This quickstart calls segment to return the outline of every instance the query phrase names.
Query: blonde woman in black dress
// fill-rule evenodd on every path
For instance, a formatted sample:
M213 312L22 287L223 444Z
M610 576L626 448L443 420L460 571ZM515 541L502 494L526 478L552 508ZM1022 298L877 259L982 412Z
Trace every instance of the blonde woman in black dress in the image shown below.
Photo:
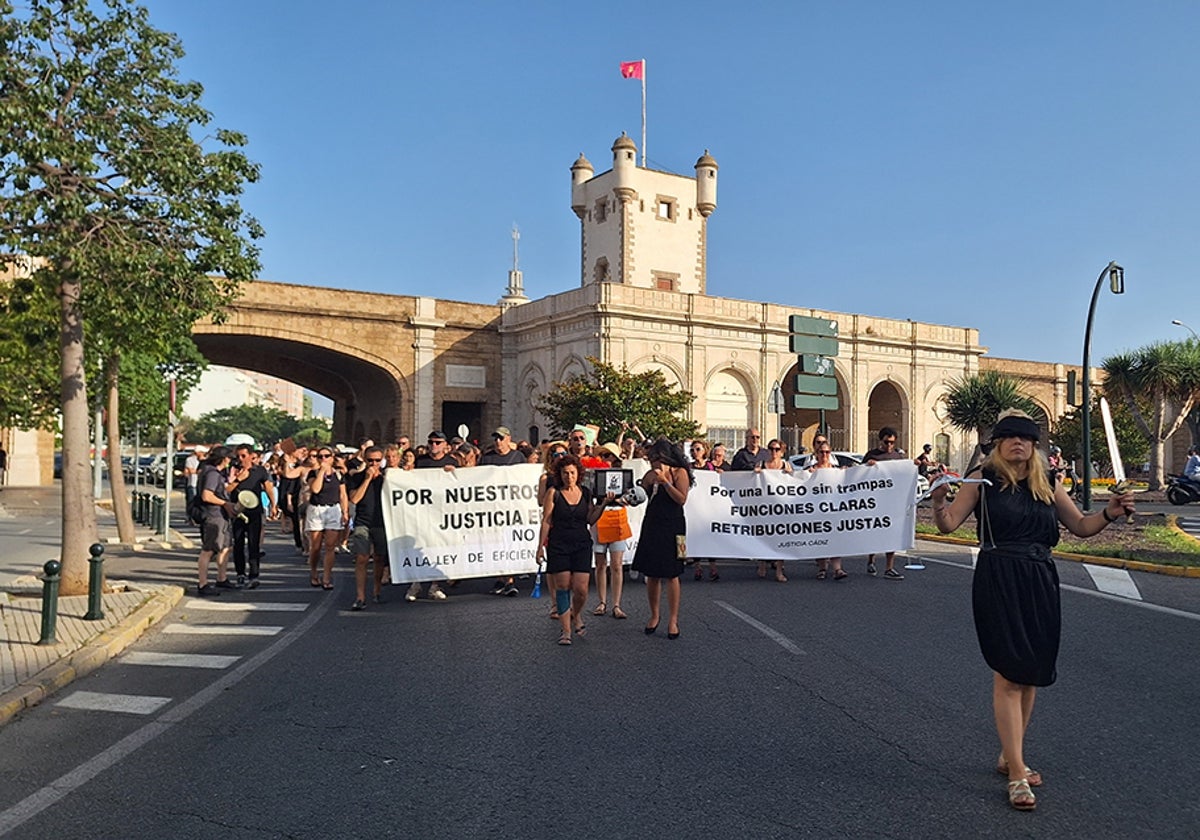
M1024 741L1038 687L1054 683L1061 628L1059 581L1050 550L1058 541L1060 523L1078 537L1092 536L1134 509L1132 494L1112 495L1103 509L1088 515L1081 514L1061 484L1052 484L1045 457L1036 449L1041 430L1032 419L1020 412L1006 412L1000 417L992 432L993 450L980 466L982 477L992 483L965 483L952 503L946 504L947 484L930 493L935 523L944 534L956 530L972 512L976 517L980 548L973 580L972 605L978 640L987 665L993 670L993 707L1001 749L996 771L1007 776L1009 805L1018 810L1034 810L1037 800L1031 788L1042 785L1042 775L1025 764Z
M683 509L693 482L692 472L682 449L665 438L660 438L649 447L646 456L652 467L640 481L649 498L632 567L645 576L651 617L644 630L647 635L655 634L660 622L660 605L662 589L666 588L668 608L668 639L677 639L680 634L678 619L681 590L679 578L683 571L686 554L686 522Z

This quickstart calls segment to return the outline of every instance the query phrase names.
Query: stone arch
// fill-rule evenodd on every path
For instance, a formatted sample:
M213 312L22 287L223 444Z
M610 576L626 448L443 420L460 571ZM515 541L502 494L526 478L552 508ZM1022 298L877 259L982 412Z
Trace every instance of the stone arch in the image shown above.
M709 372L705 382L704 397L705 414L703 419L706 429L732 429L743 431L756 423L751 411L753 386L751 378L743 371L734 366L726 365Z
M572 376L577 375L586 375L589 369L586 360L573 353L568 355L559 368L559 372L555 379L556 382L564 382Z
M799 446L810 446L813 432L820 422L821 410L813 408L794 408L794 398L797 392L795 375L799 372L799 361L794 359L792 365L779 377L784 398L785 411L780 420L785 441L792 452L797 452ZM825 410L825 423L832 448L837 452L853 449L850 431L850 406L849 391L844 376L834 364L833 377L836 385L837 409Z
M870 447L877 443L879 429L886 425L895 429L899 436L899 447L907 452L914 444L908 438L909 431L907 402L907 396L901 385L893 380L885 378L875 383L869 391L867 417L867 441Z
M414 420L401 415L407 405L409 385L400 370L389 360L326 336L317 339L304 333L275 328L259 328L227 324L203 324L193 330L193 339L201 353L213 364L254 371L280 377L328 397L334 401L333 439L348 441L366 436L365 431L374 420L382 430L389 422L401 426Z
M537 407L537 398L547 392L545 371L536 363L529 363L518 377L519 387L517 398L517 407L521 425L528 427L530 441L536 444L543 431L548 429L548 423Z
M685 380L682 366L676 361L661 354L640 357L628 365L628 370L633 373L655 370L662 372L668 386L682 388Z

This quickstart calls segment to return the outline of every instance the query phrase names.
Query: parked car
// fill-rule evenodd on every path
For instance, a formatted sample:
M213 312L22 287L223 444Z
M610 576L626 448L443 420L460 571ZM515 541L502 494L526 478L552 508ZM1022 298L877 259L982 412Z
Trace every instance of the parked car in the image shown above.
M190 449L174 453L173 461L171 487L178 488L184 487L186 483L184 471L187 458L193 453ZM166 486L166 475L167 467L166 454L156 456L152 467L153 477L153 483L157 486Z

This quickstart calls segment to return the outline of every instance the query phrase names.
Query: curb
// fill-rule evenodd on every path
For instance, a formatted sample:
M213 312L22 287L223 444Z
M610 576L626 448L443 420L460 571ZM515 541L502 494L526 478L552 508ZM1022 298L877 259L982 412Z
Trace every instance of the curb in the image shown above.
M30 677L24 682L0 695L0 728L19 713L38 704L74 680L91 672L119 654L142 636L148 629L166 616L184 596L184 590L177 586L166 586L155 593L117 624L90 640L79 649Z
M1190 578L1200 578L1200 566L1175 566L1128 559L1087 555L1056 551L1050 552L1054 558L1076 562L1121 569ZM920 534L915 539L972 547L978 547L978 542L954 537ZM1168 519L1171 527L1188 537L1194 539L1178 528L1173 519Z

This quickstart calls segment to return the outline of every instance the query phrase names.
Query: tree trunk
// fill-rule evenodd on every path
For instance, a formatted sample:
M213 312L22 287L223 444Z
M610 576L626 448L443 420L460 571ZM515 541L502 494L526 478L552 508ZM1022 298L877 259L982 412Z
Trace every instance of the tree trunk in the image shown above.
M90 410L87 397L84 363L83 328L82 314L78 306L81 289L79 279L71 278L63 281L59 289L60 305L60 340L62 435L63 442L61 552L62 575L60 594L64 596L87 594L89 547L98 540L89 451L88 427Z
M1161 490L1165 486L1164 473L1164 454L1165 450L1164 441L1157 440L1152 441L1149 451L1149 460L1150 468L1148 490L1153 491Z
M112 502L117 524L119 541L130 545L136 542L136 535L129 498L127 498L119 448L112 443L120 440L119 403L119 381L120 353L114 351L108 360L105 372L108 399L107 414L107 434L109 442L109 479Z

